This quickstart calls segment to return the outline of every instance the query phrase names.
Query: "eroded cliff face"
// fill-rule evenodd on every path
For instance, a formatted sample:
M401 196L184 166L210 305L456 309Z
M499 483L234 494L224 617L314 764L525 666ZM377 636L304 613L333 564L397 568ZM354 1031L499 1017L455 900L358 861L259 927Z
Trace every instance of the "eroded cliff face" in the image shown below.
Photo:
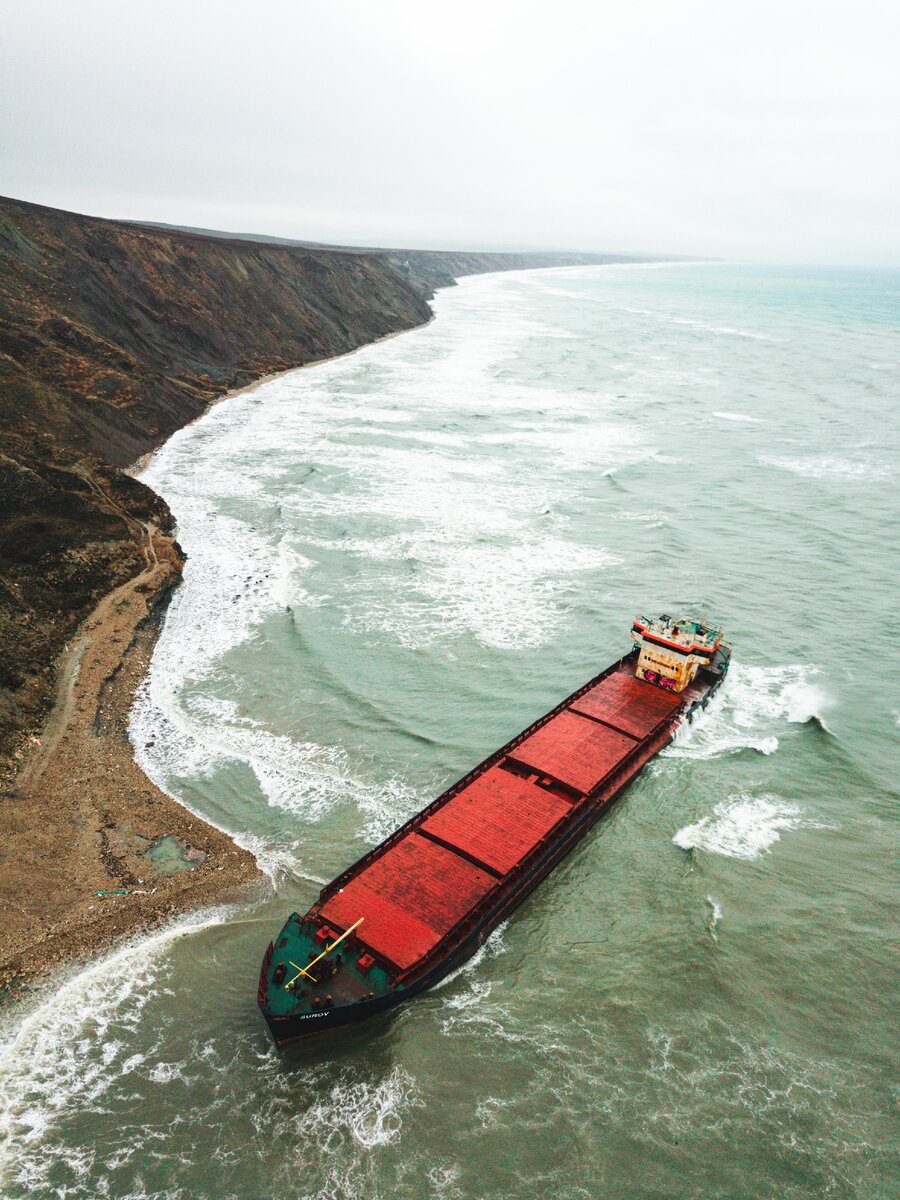
M146 524L169 530L173 521L163 500L121 470L202 413L217 396L267 374L352 350L373 339L421 324L430 317L429 296L459 274L606 260L584 255L494 255L391 251L359 251L224 238L102 220L0 198L0 748L0 780L11 777L24 742L40 727L53 697L53 663L76 627L103 595L141 569Z
M0 424L23 433L49 432L64 444L100 455L119 467L127 465L203 412L212 399L261 375L350 350L378 336L421 323L430 315L423 291L383 256L297 249L263 243L231 242L108 222L9 201L0 202L0 252L3 260L0 311L3 357L0 363Z

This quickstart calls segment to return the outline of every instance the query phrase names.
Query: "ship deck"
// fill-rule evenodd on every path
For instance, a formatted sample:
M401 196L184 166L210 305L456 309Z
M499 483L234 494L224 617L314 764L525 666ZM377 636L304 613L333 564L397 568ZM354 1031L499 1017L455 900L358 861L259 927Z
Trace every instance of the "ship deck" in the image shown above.
M296 1011L299 1005L313 1010L318 1002L324 1008L358 1003L389 990L388 977L384 967L376 962L359 964L366 950L354 940L348 939L337 952L309 969L309 975L299 975L299 968L304 968L330 944L332 938L321 938L321 927L294 913L283 928L273 948L274 963L285 963L284 983L267 988L267 1005L275 1018L287 1016ZM284 985L294 983L290 990Z
M630 657L584 688L472 772L384 843L327 887L309 916L340 932L363 919L355 936L392 980L405 980L453 939L454 933L512 884L518 875L560 836L568 821L635 761L679 713L708 689L697 680L681 694L672 694L635 677Z

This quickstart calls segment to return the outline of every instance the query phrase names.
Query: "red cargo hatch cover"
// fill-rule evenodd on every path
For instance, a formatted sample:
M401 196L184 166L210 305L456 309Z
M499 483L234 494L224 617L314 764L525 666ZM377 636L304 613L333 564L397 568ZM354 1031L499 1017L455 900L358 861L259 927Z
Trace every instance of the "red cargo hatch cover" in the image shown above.
M320 911L327 923L345 930L362 916L364 920L357 934L361 942L402 969L411 966L430 950L498 881L449 850L411 832L367 867L327 901Z
M516 865L571 809L570 803L498 767L492 767L439 809L423 823L423 829L465 852L503 875Z
M674 711L681 702L682 697L670 694L651 684L623 672L616 672L603 680L571 705L572 710L586 713L604 720L639 739L644 737L657 725Z
M636 745L633 740L591 720L564 709L514 749L510 756L539 772L543 772L580 791L586 793L606 776L613 768Z

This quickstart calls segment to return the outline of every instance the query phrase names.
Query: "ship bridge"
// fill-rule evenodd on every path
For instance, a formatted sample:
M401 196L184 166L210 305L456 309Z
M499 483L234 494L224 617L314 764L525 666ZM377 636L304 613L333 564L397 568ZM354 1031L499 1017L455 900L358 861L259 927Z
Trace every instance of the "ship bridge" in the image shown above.
M721 644L722 631L693 620L665 615L650 619L637 615L632 624L631 637L641 648L635 672L637 677L669 691L680 693L693 681L700 666L709 666Z

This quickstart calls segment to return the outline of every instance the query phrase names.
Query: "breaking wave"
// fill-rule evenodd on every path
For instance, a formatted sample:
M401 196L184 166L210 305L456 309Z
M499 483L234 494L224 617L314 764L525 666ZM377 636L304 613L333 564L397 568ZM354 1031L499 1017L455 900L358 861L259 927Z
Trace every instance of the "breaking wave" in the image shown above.
M702 850L734 858L756 860L766 853L779 841L783 832L804 828L824 829L830 827L805 817L799 807L771 794L756 796L738 794L718 803L710 815L693 824L683 827L673 837L674 844L685 850ZM710 901L713 907L713 929L722 913L714 901Z
M733 662L725 682L707 709L695 715L693 722L685 724L678 730L674 742L661 753L673 757L702 759L725 753L748 749L767 755L774 753L778 747L778 734L785 724L803 724L815 719L826 728L823 717L830 703L828 694L820 682L820 672L816 667L800 664L777 667L755 667Z
M872 482L884 482L892 478L892 471L888 466L870 462L862 462L826 456L799 458L792 458L784 456L760 455L758 460L762 465L773 466L803 477L818 479L835 479L847 481Z

